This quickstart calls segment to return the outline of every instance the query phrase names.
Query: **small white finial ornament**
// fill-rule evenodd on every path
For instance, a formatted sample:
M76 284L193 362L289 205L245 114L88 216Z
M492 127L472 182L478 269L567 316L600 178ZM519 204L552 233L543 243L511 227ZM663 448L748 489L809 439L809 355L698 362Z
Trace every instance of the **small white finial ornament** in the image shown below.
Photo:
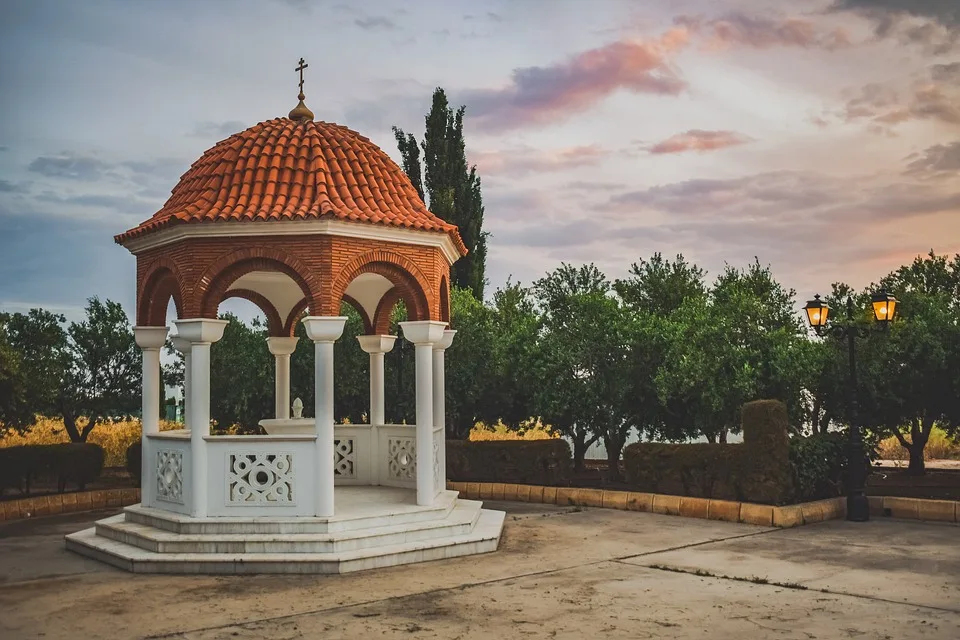
M294 401L292 407L295 420L296 419L300 419L302 416L303 406L303 402L298 396Z

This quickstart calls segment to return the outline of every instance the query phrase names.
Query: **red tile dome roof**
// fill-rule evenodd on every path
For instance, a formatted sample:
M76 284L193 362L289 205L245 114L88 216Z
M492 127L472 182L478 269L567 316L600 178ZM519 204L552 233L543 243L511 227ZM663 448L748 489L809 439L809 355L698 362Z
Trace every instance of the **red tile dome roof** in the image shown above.
M294 220L328 218L448 233L462 255L467 253L456 226L442 220L429 211L404 172L386 153L364 136L341 125L319 121L277 118L257 124L218 143L202 155L183 176L160 211L139 226L115 237L116 242L120 243L175 224L204 222Z

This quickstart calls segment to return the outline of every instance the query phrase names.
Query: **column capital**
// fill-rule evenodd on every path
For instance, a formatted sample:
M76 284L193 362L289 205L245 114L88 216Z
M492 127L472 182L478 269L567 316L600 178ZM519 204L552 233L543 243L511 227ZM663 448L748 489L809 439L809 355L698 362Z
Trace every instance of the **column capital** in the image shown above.
M174 349L183 355L189 355L191 342L188 340L178 335L174 335L170 339Z
M143 350L154 349L159 349L163 347L165 343L168 331L168 327L164 326L139 326L134 328L135 340L137 345Z
M444 351L451 346L457 331L448 329L443 332L443 336L440 341L434 343L433 347L434 351Z
M334 342L341 337L346 322L348 318L343 316L307 316L302 321L309 339L315 343L322 342Z
M280 337L272 336L266 338L268 349L272 355L276 356L281 355L281 356L290 355L295 351L299 338L297 337Z
M191 343L214 343L218 341L222 338L225 328L229 321L217 319L199 318L195 319L184 319L174 321L178 332L179 337Z
M397 336L391 335L359 335L357 339L362 350L369 354L380 354L389 352L393 349Z
M400 325L405 338L416 345L423 344L433 344L442 340L447 323L438 321L431 321L415 321L401 322Z

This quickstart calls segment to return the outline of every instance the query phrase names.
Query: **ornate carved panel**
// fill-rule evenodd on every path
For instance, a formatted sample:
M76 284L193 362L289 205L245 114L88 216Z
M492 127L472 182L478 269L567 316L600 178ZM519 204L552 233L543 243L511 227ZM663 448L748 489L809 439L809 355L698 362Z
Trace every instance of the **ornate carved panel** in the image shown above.
M228 505L286 506L295 504L294 483L293 455L289 453L239 453L228 453L227 501Z
M356 442L355 438L349 437L334 439L334 473L336 477L348 479L354 479L357 477L356 468Z
M156 468L157 482L157 490L156 499L164 501L184 505L183 492L183 452L178 450L166 450L162 449L157 451L157 464Z
M403 437L389 437L388 442L388 469L390 477L399 480L416 480L416 443L415 438Z

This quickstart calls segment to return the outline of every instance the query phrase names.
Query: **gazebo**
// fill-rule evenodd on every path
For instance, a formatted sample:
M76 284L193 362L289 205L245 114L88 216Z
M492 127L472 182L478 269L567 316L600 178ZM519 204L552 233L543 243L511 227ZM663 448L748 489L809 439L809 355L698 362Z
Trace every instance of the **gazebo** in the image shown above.
M482 509L479 502L462 500L445 486L444 356L456 333L448 329L450 265L467 252L456 227L431 214L402 170L372 141L341 125L318 121L304 103L302 58L299 103L286 117L265 121L223 140L203 154L182 177L164 206L148 220L114 239L137 257L136 341L143 351L143 422L141 503L66 538L67 548L137 573L335 573L493 551L498 545L505 514ZM276 359L276 413L260 422L268 435L210 435L210 346L222 337L227 321L217 319L220 302L231 297L245 298L259 307L268 321L267 347ZM358 339L370 362L370 425L336 425L334 419L334 344L343 333L342 301L352 305L364 320L365 334ZM384 424L384 354L391 350L397 337L389 334L391 311L399 300L405 304L409 321L400 324L404 338L416 346L416 425ZM160 432L160 352L168 337L166 314L171 298L176 309L174 346L185 357L185 430ZM315 416L290 415L290 359L298 340L293 331L301 321L315 349Z

